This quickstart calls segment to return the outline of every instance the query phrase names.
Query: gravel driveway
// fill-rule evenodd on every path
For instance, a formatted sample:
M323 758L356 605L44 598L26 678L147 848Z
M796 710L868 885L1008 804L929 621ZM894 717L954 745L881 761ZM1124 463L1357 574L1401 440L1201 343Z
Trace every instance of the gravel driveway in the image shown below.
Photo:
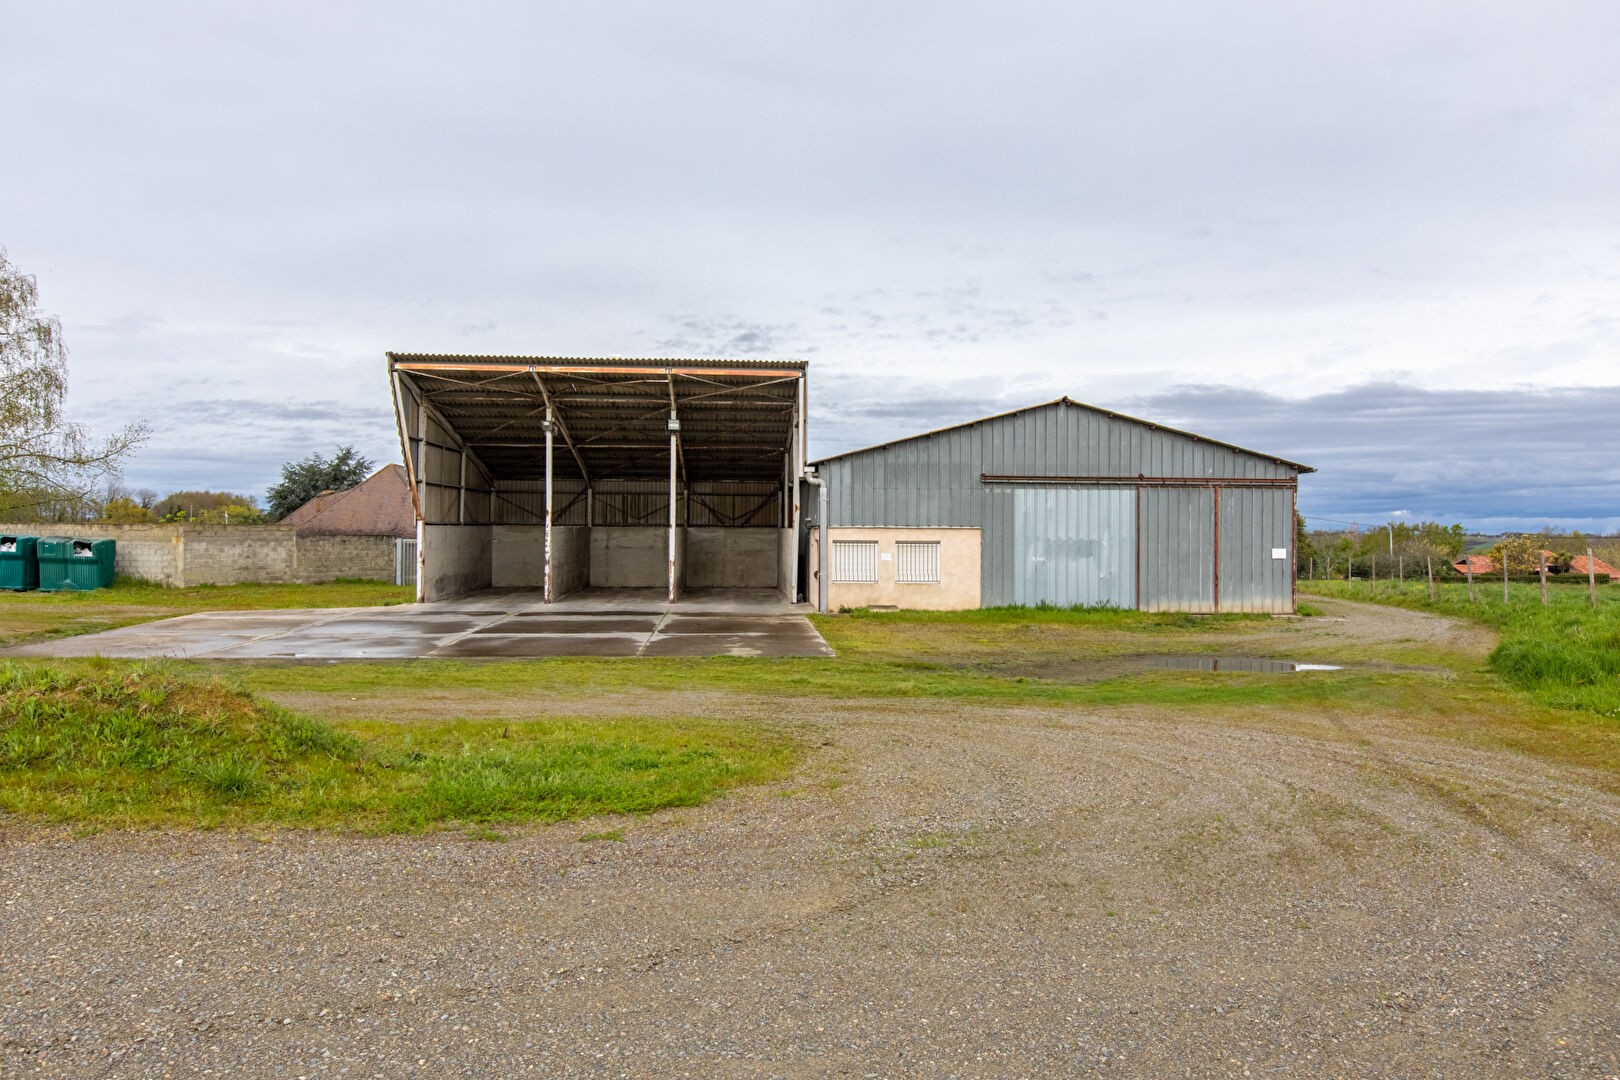
M316 1077L691 1076L1098 1076L1620 1076L1620 799L1569 769L1405 733L1399 717L1342 713L1193 717L1150 710L1008 709L903 703L782 703L708 696L709 710L798 725L817 748L797 777L698 809L523 830L503 844L457 836L350 838L282 832L109 834L83 838L7 824L0 846L0 1075ZM624 841L579 839L616 828Z

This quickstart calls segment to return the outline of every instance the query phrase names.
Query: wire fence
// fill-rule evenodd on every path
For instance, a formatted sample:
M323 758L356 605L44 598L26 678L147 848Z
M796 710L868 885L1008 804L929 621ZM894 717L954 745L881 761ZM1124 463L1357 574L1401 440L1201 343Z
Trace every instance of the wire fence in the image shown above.
M1367 553L1348 552L1308 556L1298 568L1300 581L1377 581L1427 583L1430 600L1435 599L1439 585L1465 583L1469 602L1477 602L1482 595L1492 594L1499 583L1503 603L1510 603L1511 587L1514 583L1539 585L1541 604L1549 604L1552 591L1585 586L1591 607L1597 607L1599 587L1620 584L1591 546L1586 546L1584 557L1560 557L1546 550L1535 552L1533 565L1514 566L1514 556L1498 558L1475 555L1453 556L1430 549Z

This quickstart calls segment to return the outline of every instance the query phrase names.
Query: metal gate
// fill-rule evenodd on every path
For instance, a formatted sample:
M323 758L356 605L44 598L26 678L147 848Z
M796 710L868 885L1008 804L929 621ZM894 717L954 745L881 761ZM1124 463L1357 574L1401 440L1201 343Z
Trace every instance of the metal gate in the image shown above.
M1023 605L1135 607L1136 517L1136 492L1132 488L1035 486L1018 488L1014 494L1014 602Z
M413 539L396 539L395 564L395 585L415 585L417 581L417 541Z

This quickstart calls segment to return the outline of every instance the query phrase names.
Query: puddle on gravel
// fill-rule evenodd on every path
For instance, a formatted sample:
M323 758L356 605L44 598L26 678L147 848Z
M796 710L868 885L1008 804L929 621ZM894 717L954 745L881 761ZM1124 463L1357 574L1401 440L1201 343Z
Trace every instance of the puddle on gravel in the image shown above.
M1197 655L1176 656L1175 655L1141 657L1137 660L1145 667L1189 671L1283 673L1344 670L1341 665L1296 662L1276 659Z

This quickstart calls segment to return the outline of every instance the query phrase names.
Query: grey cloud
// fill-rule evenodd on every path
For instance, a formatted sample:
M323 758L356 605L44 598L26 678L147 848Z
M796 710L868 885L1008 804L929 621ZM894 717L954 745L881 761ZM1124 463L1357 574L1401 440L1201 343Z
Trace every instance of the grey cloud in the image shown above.
M1186 429L1311 464L1320 472L1301 481L1301 507L1307 515L1375 522L1386 520L1391 506L1408 507L1413 517L1469 523L1515 522L1517 528L1533 528L1552 520L1609 530L1620 528L1620 402L1620 388L1530 388L1509 391L1429 390L1382 382L1293 400L1252 390L1191 385L1122 402L1121 407Z

